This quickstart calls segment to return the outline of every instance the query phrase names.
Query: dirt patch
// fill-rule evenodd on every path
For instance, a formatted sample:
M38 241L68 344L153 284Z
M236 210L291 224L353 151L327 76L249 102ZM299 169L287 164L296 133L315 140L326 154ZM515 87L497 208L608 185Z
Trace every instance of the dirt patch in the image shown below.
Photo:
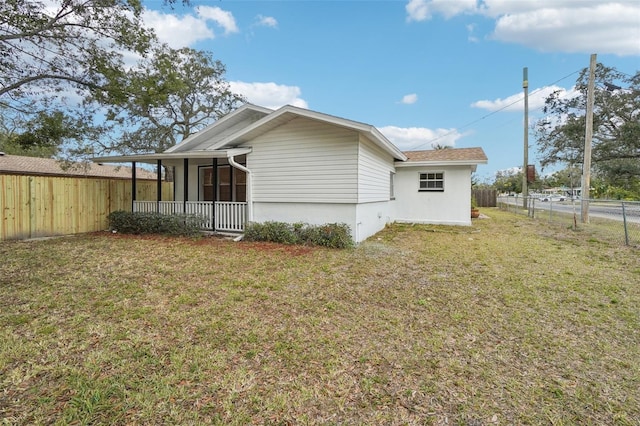
M234 242L231 236L219 234L209 234L195 238L170 236L154 234L132 234L114 233L106 231L92 233L91 235L102 236L123 240L151 241L166 242L172 240L177 242L190 244L196 246L219 245L223 243L233 244L240 248L250 250L286 254L292 256L300 256L307 255L314 252L317 248L309 246L295 245L290 245L268 242L250 242L244 241L238 242Z
M248 249L267 252L282 253L293 256L301 256L313 253L317 249L309 246L293 245L289 245L267 242L241 242L240 246Z

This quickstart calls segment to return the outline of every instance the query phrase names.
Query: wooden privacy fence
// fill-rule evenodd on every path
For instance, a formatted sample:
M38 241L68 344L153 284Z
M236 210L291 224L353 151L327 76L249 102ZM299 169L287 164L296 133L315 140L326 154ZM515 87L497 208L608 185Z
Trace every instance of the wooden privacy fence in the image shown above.
M0 175L0 241L72 234L105 230L108 226L107 216L111 211L122 210L131 211L132 206L131 191L131 181L124 179L12 175ZM141 200L157 200L157 181L139 180L136 183L136 199ZM162 182L162 200L173 200L173 183Z
M491 189L472 189L472 196L475 197L476 201L478 207L497 207L497 190Z

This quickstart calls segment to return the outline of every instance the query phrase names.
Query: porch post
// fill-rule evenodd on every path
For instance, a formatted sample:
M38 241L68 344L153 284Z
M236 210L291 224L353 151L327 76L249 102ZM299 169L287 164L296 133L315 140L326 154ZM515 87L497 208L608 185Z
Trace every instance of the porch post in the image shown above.
M217 198L217 167L218 161L217 163L217 158L212 158L212 186L213 190L212 199L213 197L212 204L212 210L211 219L212 217L211 227L213 231L216 231L215 205Z
M183 213L185 214L187 213L186 204L187 206L188 196L188 187L189 189L188 180L188 174L189 176L188 169L189 161L186 157L183 161L184 172L183 175L184 182L183 183Z
M132 212L135 212L135 205L137 189L136 184L136 163L134 160L132 163Z
M159 158L157 161L157 213L160 213L160 203L162 200L162 178L161 174L162 168L162 162Z

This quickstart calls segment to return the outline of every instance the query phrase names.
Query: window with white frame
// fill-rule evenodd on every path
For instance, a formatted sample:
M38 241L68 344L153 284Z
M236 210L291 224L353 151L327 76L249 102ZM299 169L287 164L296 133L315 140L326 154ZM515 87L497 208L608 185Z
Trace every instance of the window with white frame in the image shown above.
M389 187L390 193L390 200L395 200L394 184L395 178L395 172L390 172L390 189Z
M444 191L444 172L426 172L424 173L419 173L419 191Z

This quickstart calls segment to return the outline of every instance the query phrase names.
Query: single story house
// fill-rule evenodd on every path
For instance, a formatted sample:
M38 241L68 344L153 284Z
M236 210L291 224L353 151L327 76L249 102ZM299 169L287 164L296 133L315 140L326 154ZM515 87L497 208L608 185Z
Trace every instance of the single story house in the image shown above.
M162 153L95 158L95 162L133 162L154 163L175 168L174 202L134 202L133 210L148 211L197 213L210 216L210 226L213 230L242 232L245 222L281 221L290 223L303 222L311 224L344 223L349 225L355 242L362 241L384 228L388 222L401 222L470 225L471 175L479 164L486 164L487 157L481 148L473 148L402 152L395 146L374 126L288 105L275 110L247 104Z

